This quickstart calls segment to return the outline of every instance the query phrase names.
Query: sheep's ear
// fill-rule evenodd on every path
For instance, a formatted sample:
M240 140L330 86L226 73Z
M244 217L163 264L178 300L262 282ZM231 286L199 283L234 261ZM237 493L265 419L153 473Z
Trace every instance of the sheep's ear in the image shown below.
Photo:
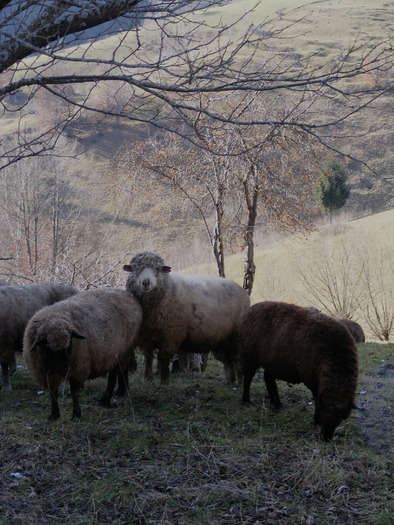
M123 270L127 272L131 272L132 270L130 265L124 265L123 268Z
M171 271L171 267L167 266L163 266L161 269L161 272L164 273L170 273Z
M84 336L75 330L72 330L71 334L70 334L72 338L81 339L86 339L85 336Z
M39 344L39 340L36 338L30 348L30 352L32 352L36 350L38 348Z

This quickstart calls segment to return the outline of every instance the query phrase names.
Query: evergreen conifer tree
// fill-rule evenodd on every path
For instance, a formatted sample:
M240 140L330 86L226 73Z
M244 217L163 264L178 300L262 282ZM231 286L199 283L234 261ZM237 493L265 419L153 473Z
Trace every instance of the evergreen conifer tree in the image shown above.
M332 222L332 212L341 208L347 200L350 194L350 188L347 183L347 174L342 164L337 159L329 159L323 164L319 173L319 178L316 187L315 196L318 206L324 211L328 211L330 223Z

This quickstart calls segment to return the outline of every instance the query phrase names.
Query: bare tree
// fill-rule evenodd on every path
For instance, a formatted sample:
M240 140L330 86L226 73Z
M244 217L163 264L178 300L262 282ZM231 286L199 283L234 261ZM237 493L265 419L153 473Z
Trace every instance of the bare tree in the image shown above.
M254 238L256 227L261 226L268 230L293 232L298 229L310 227L316 217L316 210L310 197L314 181L313 168L321 157L322 149L317 141L313 140L299 129L288 129L280 127L264 126L257 128L250 126L233 128L243 152L239 157L238 177L240 184L239 195L241 199L238 230L242 232L243 242L241 247L245 250L244 287L251 295L253 287L256 268L254 261ZM271 97L267 100L257 97L250 97L245 106L245 113L256 115L262 114L269 115L273 121L283 110L282 102ZM306 107L299 107L296 100L291 110L295 114L306 111ZM259 147L254 146L258 134Z
M337 241L334 235L327 239L326 245L322 251L316 254L313 260L308 262L308 267L313 266L307 273L300 268L300 273L307 290L310 304L335 318L345 318L352 319L362 310L365 304L365 291L360 281L360 277L363 265L361 260L357 243L348 236L346 240Z
M2 3L0 9L0 104L3 117L19 110L21 118L17 130L19 141L17 146L11 147L4 141L5 151L1 159L1 168L23 158L42 154L53 150L60 134L77 118L90 111L151 125L180 134L193 142L195 138L194 130L186 130L178 117L202 112L213 122L226 124L299 128L335 150L330 138L334 127L363 109L390 87L380 83L363 89L355 81L367 71L370 76L375 71L386 72L392 65L392 52L389 46L382 44L372 53L370 48L355 44L342 51L335 62L313 65L304 57L284 56L280 53L266 53L298 22L285 23L283 18L250 25L240 32L236 32L236 20L224 26L221 22L209 24L206 12L214 4L216 10L228 1L140 0L89 2L50 0L46 2L37 1L11 0ZM323 96L336 110L296 119L291 112L286 112L273 122L263 115L254 119L233 108L225 108L219 103L206 109L196 102L195 93L221 97L230 93L241 97L253 92L297 95L300 103L311 103ZM42 90L63 101L65 110L56 122L30 132L31 103ZM101 96L96 96L102 83L119 83L115 91L122 95L118 102L103 107ZM99 41L107 36L107 46L103 52ZM123 98L124 85L130 95L128 101Z
M142 144L128 143L120 153L115 170L111 166L111 172L117 171L124 178L131 173L133 181L138 178L138 185L141 190L141 180L155 179L158 183L144 196L145 202L150 199L172 205L182 197L185 208L192 206L201 219L216 262L218 274L225 277L225 255L246 249L246 258L244 286L248 293L252 292L255 268L253 251L256 222L261 226L291 231L309 224L317 211L311 196L314 179L314 168L321 153L320 148L303 139L301 131L284 133L267 126L253 129L249 127L241 128L230 124L216 127L207 123L205 115L201 114L192 122L186 121L185 125L194 127L197 141L202 145L198 148L192 147L186 142L172 136L165 139L151 139ZM252 112L256 115L264 109L260 103L251 99L244 107L245 112ZM257 131L259 135L260 147L249 147ZM165 184L170 190L166 199L159 198ZM233 150L244 150L243 154L233 155ZM270 113L274 114L279 109L271 106ZM184 215L178 210L178 221ZM184 245L189 242L185 237ZM220 150L222 155L214 153Z
M123 181L130 179L131 188L138 186L140 196L145 187L143 199L145 203L160 203L160 214L163 218L166 213L174 223L180 224L187 217L189 218L196 214L201 221L216 262L219 276L225 276L224 260L225 210L225 197L234 179L232 169L233 157L212 155L205 151L191 146L175 136L170 135L163 139L152 138L140 144L132 143L126 144L117 157L115 170L111 165L111 171L115 171ZM184 246L188 241L186 234L183 239ZM156 215L159 212L153 204Z
M47 279L73 283L81 287L89 287L116 279L110 272L121 260L114 258L114 246L111 242L113 231L111 224L116 223L116 216L104 216L104 212L95 208L99 203L103 204L102 197L106 192L105 188L100 189L100 181L91 174L86 184L78 168L76 160L70 161L77 153L74 146L62 139L59 143L59 150L53 157L38 157L22 160L16 165L3 170L0 174L0 186L2 197L0 205L0 217L1 251L9 256L3 258L0 271L3 276L18 282L25 280L38 281Z
M377 243L373 235L369 235L355 237L352 231L344 231L340 243L336 238L335 229L327 236L325 248L311 260L307 262L308 272L301 269L300 273L306 287L308 295L306 300L316 307L335 318L345 318L357 320L367 325L372 335L383 341L389 341L394 328L394 312L393 301L394 297L393 276L393 251L390 245L384 246Z
M389 341L394 328L394 290L393 279L394 275L393 254L392 246L378 246L373 241L368 243L368 249L360 250L360 257L363 262L362 272L360 277L365 294L365 306L362 310L363 318L374 336L383 341Z

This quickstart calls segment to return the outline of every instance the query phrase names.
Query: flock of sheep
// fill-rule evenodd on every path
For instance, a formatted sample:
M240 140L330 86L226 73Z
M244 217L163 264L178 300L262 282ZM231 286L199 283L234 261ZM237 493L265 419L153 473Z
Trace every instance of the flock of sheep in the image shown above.
M211 353L223 363L226 383L243 381L242 403L250 404L250 385L257 370L263 367L265 383L271 403L276 410L281 407L276 384L277 379L292 383L304 383L312 392L315 402L314 423L320 426L323 439L329 441L341 421L348 417L354 405L358 373L356 342L365 340L361 327L353 322L348 326L313 309L280 302L266 301L250 306L250 297L241 286L225 278L196 275L182 275L172 271L158 254L143 252L134 256L124 269L128 274L125 290L105 288L79 292L74 287L53 283L40 283L17 287L0 281L0 333L0 359L2 371L2 391L11 390L10 377L15 370L15 352L21 351L28 368L39 385L49 393L51 402L50 421L60 418L58 399L59 388L65 379L69 381L72 400L72 418L81 419L79 392L86 381L101 376L108 376L107 387L100 401L103 406L109 406L116 384L120 396L128 387L128 371L136 368L135 347L143 352L145 363L144 378L149 381L153 379L152 361L157 354L161 384L169 383L171 358L179 356Z

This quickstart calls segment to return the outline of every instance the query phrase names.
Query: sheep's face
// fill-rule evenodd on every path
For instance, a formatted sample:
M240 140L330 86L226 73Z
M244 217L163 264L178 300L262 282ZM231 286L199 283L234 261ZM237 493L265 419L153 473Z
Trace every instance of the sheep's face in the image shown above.
M339 403L331 404L333 403L326 404L319 396L316 400L316 404L315 423L321 425L321 432L322 436L325 441L330 441L332 438L335 430L343 420L347 419L349 416L353 407L353 403Z
M124 266L124 270L130 273L126 285L126 289L130 292L140 297L148 294L152 294L160 288L163 274L169 273L172 269L169 267L164 265L163 259L158 255L147 252L142 252L144 253L138 254L131 259L130 264Z
M70 326L68 322L63 319L52 319L37 331L37 336L30 350L35 351L40 350L47 369L64 377L69 373L71 367L72 343L72 338L83 339L85 338Z
M138 276L136 280L137 287L140 292L144 294L152 292L157 286L157 274L150 268L145 268Z

